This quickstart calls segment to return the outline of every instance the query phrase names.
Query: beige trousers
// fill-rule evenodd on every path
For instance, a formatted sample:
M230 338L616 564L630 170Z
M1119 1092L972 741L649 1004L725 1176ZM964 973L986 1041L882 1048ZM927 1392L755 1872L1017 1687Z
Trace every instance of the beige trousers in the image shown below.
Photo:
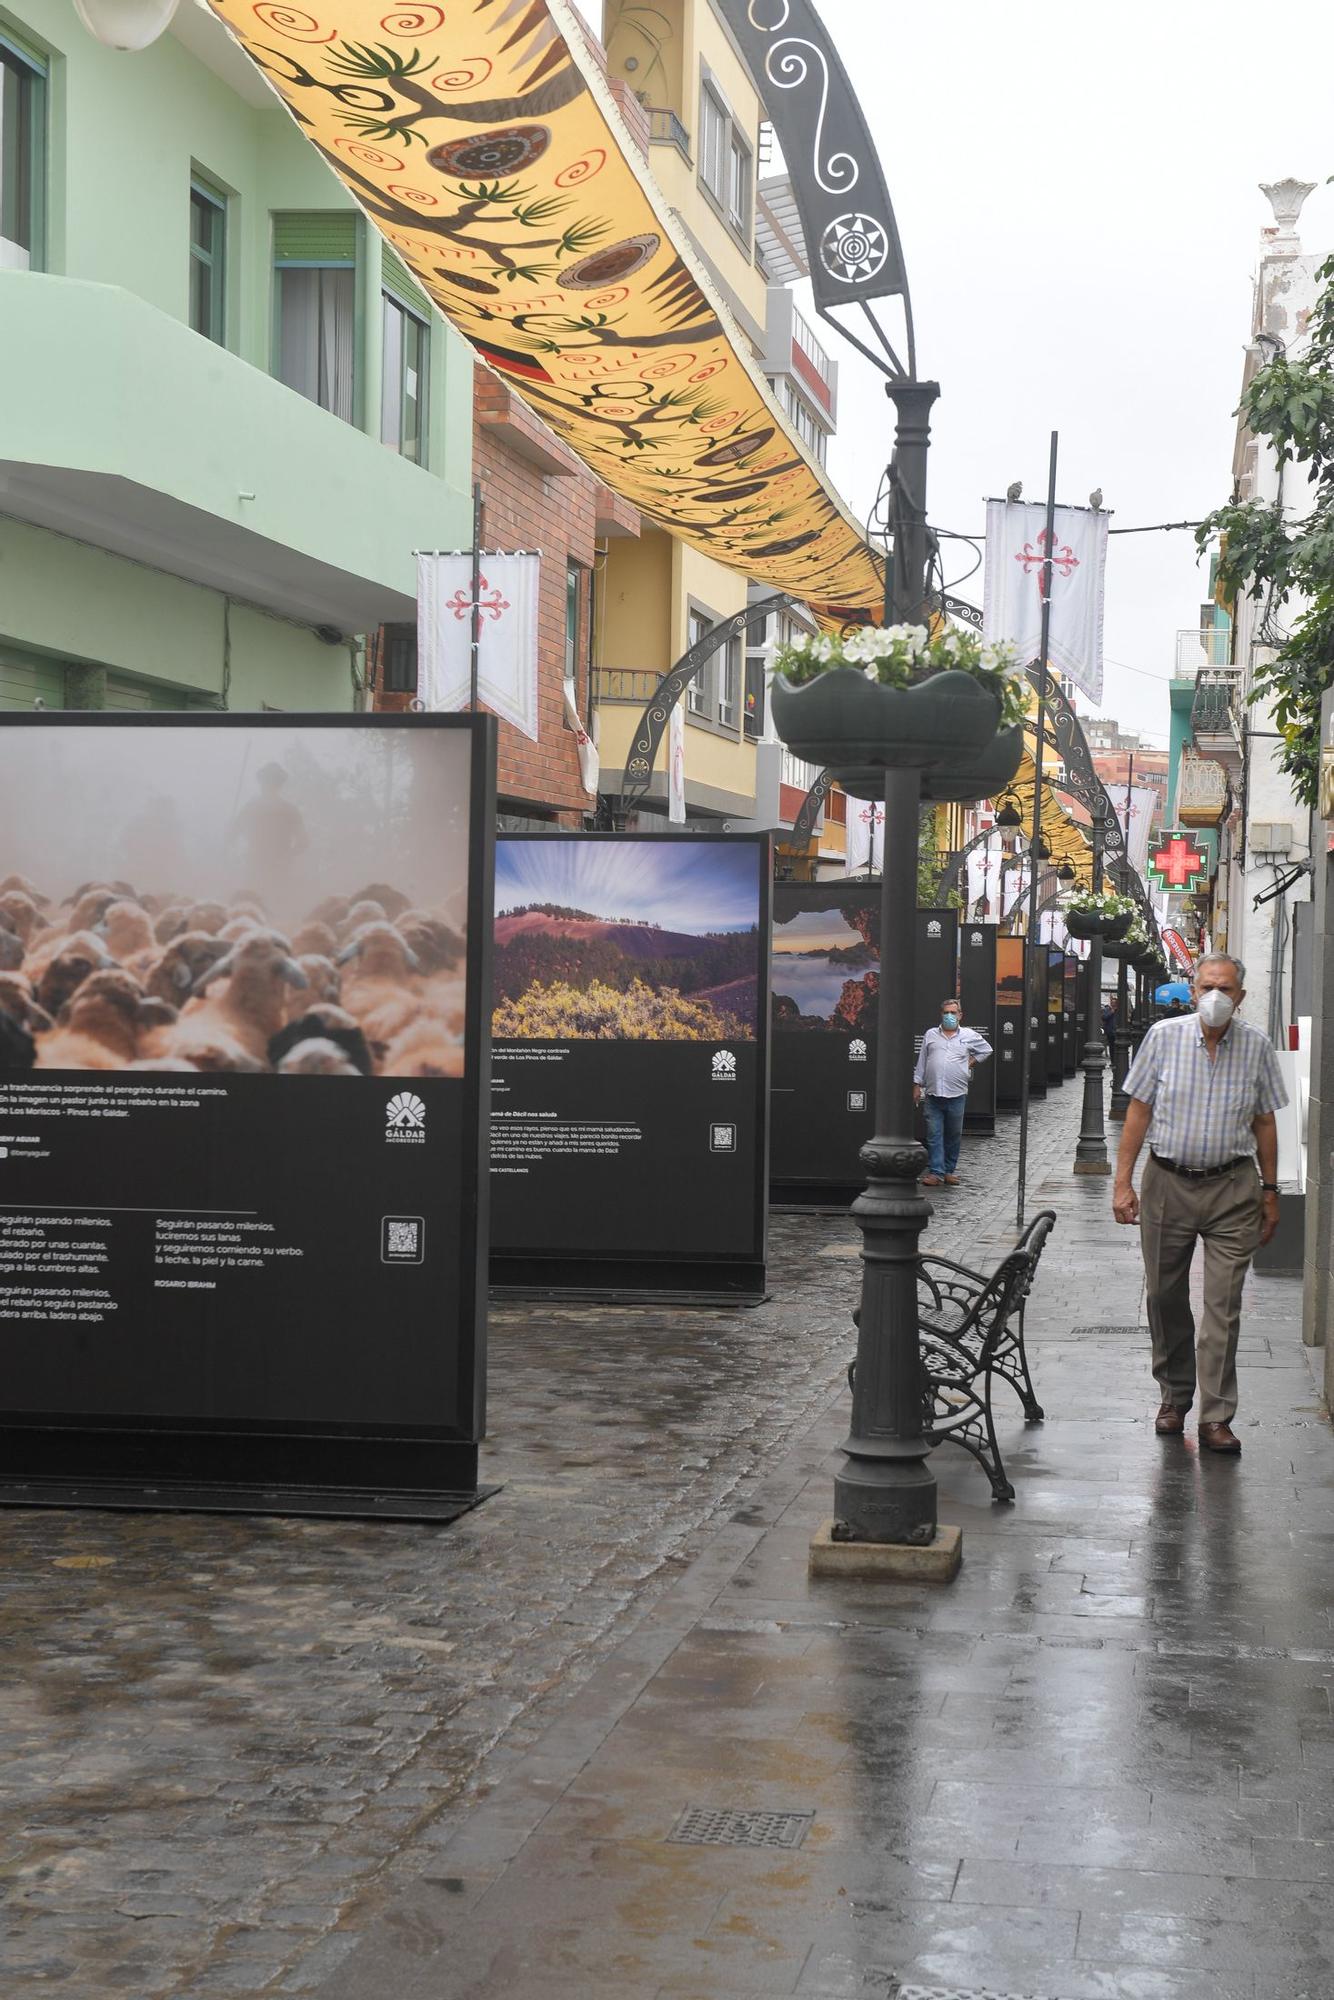
M1207 1180L1189 1180L1163 1169L1151 1157L1145 1162L1140 1191L1140 1223L1154 1374L1164 1401L1188 1410L1200 1385L1199 1422L1229 1422L1237 1407L1236 1362L1242 1291L1263 1223L1260 1176L1253 1160L1244 1160L1226 1174ZM1203 1312L1197 1339L1190 1298L1190 1271L1197 1240L1204 1244Z

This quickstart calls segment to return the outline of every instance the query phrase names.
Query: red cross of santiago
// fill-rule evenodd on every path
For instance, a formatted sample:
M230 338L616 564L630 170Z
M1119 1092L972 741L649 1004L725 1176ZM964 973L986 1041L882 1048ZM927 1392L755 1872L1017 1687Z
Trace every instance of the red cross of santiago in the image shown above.
M509 601L504 599L499 588L491 589L485 576L481 575L479 579L478 609L481 616L490 616L493 621L499 620L510 607ZM445 609L452 611L457 621L471 615L473 607L472 600L461 585L452 598L445 601ZM487 596L488 589L492 593Z
M1188 887L1193 877L1205 868L1204 858L1188 835L1176 833L1150 856L1150 866L1173 890Z
M1039 595L1043 595L1043 580L1047 565L1047 535L1045 529L1038 533L1036 549L1031 543L1026 543L1024 549L1013 558L1023 565L1025 577L1033 573L1036 566ZM1050 562L1051 571L1067 579L1081 563L1071 547L1056 540Z

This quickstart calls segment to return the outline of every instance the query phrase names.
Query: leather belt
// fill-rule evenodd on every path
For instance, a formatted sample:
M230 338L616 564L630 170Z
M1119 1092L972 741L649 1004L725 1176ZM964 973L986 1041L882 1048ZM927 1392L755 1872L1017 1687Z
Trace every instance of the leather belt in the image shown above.
M1206 1180L1220 1177L1229 1173L1238 1166L1249 1162L1250 1155L1237 1156L1220 1166L1197 1168L1183 1165L1151 1151L1151 1157L1157 1165L1178 1176L1192 1180Z

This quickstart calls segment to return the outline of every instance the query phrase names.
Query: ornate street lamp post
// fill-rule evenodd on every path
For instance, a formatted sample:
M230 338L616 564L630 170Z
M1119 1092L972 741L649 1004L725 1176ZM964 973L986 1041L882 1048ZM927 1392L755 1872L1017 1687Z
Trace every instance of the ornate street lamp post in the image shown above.
M1105 1056L1101 1019L1102 937L1096 934L1091 938L1087 972L1085 1044L1081 1067L1083 1075L1083 1096L1081 1126L1073 1169L1075 1176L1107 1176L1110 1172L1104 1123L1103 1077ZM1105 817L1101 809L1092 814L1092 885L1095 893L1101 891L1103 880L1103 845Z
M1126 957L1121 957L1118 968L1117 1003L1113 1043L1112 1089L1108 1116L1115 1121L1124 1121L1129 1100L1124 1089L1124 1081L1130 1065L1131 1039L1128 964Z

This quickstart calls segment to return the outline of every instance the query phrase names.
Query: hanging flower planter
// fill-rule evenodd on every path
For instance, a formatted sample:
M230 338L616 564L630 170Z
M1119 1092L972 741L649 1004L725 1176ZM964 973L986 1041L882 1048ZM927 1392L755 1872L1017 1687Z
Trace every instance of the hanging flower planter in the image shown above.
M1095 891L1087 889L1075 892L1062 907L1061 914L1069 935L1083 939L1103 938L1104 946L1126 937L1137 914L1137 907L1131 898L1114 891Z
M860 669L841 667L798 686L776 677L771 688L771 709L777 734L796 756L836 772L872 765L879 769L933 765L951 751L980 752L996 734L1000 705L988 690L966 673L946 671L911 686L882 685L868 680Z
M980 799L994 797L1010 783L1019 769L1024 749L1022 728L1002 728L975 758L957 758L952 754L923 772L921 794L924 801L935 803L972 803Z
M858 796L882 796L884 769L925 768L950 760L964 772L995 738L998 727L1020 726L1026 712L1026 689L1014 677L1011 649L983 645L978 635L945 627L932 634L925 626L862 627L840 638L823 633L779 650L770 707L778 736L799 757L880 790L854 792ZM995 779L998 789L1012 772Z

